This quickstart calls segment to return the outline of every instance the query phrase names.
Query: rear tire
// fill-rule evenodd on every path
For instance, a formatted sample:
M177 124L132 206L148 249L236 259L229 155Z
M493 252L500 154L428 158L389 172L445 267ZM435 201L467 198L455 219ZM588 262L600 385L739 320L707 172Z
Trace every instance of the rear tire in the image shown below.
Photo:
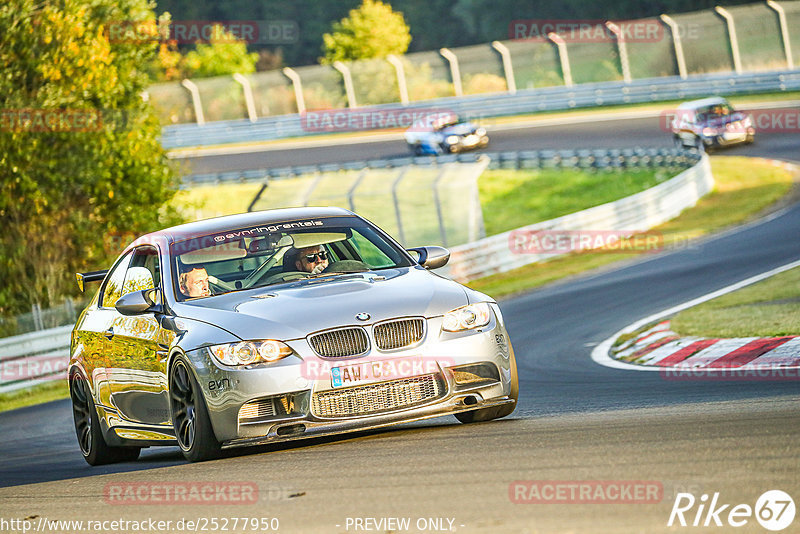
M510 383L511 386L509 396L514 401L513 403L497 407L480 409L454 414L457 419L462 423L466 424L493 420L508 416L515 410L518 398L519 391L518 376L513 348L509 345L511 378Z
M133 461L137 459L140 453L140 447L123 447L109 446L103 437L96 409L91 392L85 379L76 372L70 378L70 395L72 402L74 422L79 445L84 458L88 464L94 466L127 461Z
M172 362L169 381L170 412L177 441L185 458L191 462L204 461L218 457L221 452L221 447L213 432L205 401L198 383L183 357L178 357Z

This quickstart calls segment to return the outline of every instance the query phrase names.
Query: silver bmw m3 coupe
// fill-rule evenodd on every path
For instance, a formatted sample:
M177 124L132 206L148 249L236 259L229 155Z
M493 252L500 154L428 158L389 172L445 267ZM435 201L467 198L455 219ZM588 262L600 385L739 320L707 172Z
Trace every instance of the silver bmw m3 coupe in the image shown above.
M77 274L79 287L93 281L103 282L73 329L68 376L78 443L87 462L93 465L135 459L143 446L178 445L188 460L197 461L216 457L222 449L328 435L380 427L451 414L464 424L507 416L516 408L518 385L514 354L499 308L491 298L431 272L447 263L450 253L439 246L405 249L378 227L347 210L335 208L297 208L243 214L190 223L143 236L128 246L108 270Z

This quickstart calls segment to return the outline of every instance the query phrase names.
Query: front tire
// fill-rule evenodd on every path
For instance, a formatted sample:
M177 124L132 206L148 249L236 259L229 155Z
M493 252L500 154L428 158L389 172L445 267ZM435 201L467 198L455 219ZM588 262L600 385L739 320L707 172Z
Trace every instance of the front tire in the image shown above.
M177 441L185 458L192 462L208 460L218 457L221 451L220 444L214 435L207 409L199 385L183 357L178 357L172 362L169 382L170 412Z
M133 461L137 459L140 453L140 447L121 447L109 446L103 437L96 409L91 392L85 379L76 372L70 377L70 397L72 402L74 422L79 445L84 458L88 464L94 466L127 461Z

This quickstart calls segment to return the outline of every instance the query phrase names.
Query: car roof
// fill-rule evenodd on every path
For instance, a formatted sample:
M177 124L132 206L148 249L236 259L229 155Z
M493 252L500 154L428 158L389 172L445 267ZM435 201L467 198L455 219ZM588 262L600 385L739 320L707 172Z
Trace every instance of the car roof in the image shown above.
M722 104L728 104L727 99L720 97L710 97L702 99L681 103L678 107L678 109L694 109L702 107L715 105Z
M224 216L192 222L175 226L147 234L133 242L150 242L159 238L166 239L167 243L171 243L189 238L219 233L234 229L265 224L266 225L305 219L344 216L357 216L352 212L343 208L333 207L304 207L300 208L288 208L251 212Z

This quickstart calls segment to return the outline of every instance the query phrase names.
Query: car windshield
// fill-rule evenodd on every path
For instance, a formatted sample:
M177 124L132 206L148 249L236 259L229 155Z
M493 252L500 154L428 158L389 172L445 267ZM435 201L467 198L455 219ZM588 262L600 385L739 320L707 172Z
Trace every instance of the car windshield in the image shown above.
M460 123L458 119L453 119L448 121L436 123L434 126L434 130L436 131L440 131L445 129L456 125Z
M730 114L731 112L730 108L725 104L716 104L697 109L696 114L699 121L706 121L716 119Z
M406 254L369 223L357 217L334 217L270 223L260 226L230 229L220 233L175 242L170 247L177 300L200 298L320 276L385 269L412 265Z

